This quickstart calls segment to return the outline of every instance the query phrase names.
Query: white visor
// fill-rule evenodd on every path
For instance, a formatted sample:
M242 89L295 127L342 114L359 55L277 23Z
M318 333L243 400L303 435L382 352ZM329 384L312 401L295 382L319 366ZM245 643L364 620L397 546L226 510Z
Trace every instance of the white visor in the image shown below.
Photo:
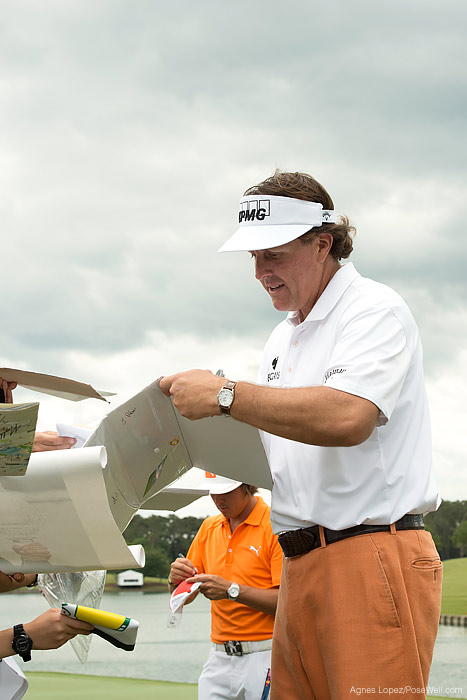
M314 227L319 227L324 223L336 223L336 214L334 210L324 210L321 203L312 202L288 197L263 195L244 196L240 201L239 218L239 229L219 248L218 252L223 252L253 250L262 250L279 246L294 240Z
M242 482L234 481L226 477L219 476L209 472L205 472L203 488L208 489L210 494L225 494L230 492L242 485Z

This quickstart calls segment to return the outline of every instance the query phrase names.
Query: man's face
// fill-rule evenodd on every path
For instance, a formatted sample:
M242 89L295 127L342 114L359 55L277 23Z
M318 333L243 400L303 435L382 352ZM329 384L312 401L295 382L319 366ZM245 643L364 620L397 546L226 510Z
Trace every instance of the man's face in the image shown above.
M300 311L302 320L308 315L326 285L328 280L325 274L325 262L329 247L321 235L314 239L305 243L298 239L278 247L262 250L250 251L255 260L255 275L270 296L276 309L282 311Z
M227 519L233 518L237 518L247 506L249 503L250 497L244 493L242 486L240 486L227 494L211 494L211 498L218 509Z

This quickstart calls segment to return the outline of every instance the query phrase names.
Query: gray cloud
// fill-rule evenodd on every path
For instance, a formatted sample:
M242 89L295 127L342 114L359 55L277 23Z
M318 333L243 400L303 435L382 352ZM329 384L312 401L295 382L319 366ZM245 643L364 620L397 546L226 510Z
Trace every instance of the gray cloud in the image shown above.
M53 364L65 350L87 350L101 356L140 346L152 330L190 333L201 338L236 333L239 345L266 334L278 318L243 255L217 256L215 250L234 229L237 198L246 187L270 174L275 167L309 170L331 191L338 209L351 215L358 225L355 260L361 272L391 284L407 297L422 328L430 372L456 353L456 322L446 322L445 309L458 310L466 300L464 204L445 193L465 191L465 25L467 10L461 1L433 2L342 2L238 3L228 6L208 1L194 7L188 0L173 4L119 1L57 3L53 2L2 3L0 145L2 160L0 214L10 262L4 274L9 298L3 310L4 339L2 353L25 362ZM410 220L418 236L407 243L406 208L423 214L428 192L441 194L431 203L433 219L424 245L422 225ZM395 199L395 203L381 213L381 204Z

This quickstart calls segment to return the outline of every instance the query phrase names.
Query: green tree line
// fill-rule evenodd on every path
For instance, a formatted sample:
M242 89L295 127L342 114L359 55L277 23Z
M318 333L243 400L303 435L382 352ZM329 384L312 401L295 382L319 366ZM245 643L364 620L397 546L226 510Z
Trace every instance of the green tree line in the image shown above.
M169 571L171 562L181 554L186 555L190 545L204 518L188 517L181 518L172 513L169 517L153 515L147 518L136 514L123 534L128 544L143 544L146 554L146 564L142 572L147 576L166 577ZM426 529L430 531L442 560L467 556L467 501L443 501L437 512L429 513L425 518Z
M181 554L185 557L193 539L204 519L203 518L189 517L180 518L173 513L167 517L154 515L147 517L135 515L123 534L127 544L140 544L144 546L146 557L146 564L142 571L146 576L161 577L167 577L169 572L171 562Z
M443 501L437 511L430 513L425 516L425 522L426 528L432 535L441 558L443 560L467 556L467 501Z

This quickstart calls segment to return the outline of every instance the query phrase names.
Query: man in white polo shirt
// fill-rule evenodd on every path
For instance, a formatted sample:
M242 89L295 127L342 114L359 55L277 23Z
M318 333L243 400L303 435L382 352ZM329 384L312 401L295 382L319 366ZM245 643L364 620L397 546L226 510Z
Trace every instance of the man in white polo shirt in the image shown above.
M439 618L442 566L430 536L423 528L423 513L437 509L439 501L432 471L429 415L423 377L422 351L417 327L405 302L390 288L360 276L351 263L341 267L340 260L351 254L353 230L346 217L337 217L329 193L306 173L278 173L247 191L240 204L239 228L220 251L249 250L255 259L256 275L277 309L290 314L273 332L266 345L257 384L227 381L203 370L193 370L162 379L160 388L172 395L179 412L192 419L224 413L260 429L274 480L271 519L285 556L274 634L271 695L272 700L339 700L360 695L371 697L401 693L424 698Z

